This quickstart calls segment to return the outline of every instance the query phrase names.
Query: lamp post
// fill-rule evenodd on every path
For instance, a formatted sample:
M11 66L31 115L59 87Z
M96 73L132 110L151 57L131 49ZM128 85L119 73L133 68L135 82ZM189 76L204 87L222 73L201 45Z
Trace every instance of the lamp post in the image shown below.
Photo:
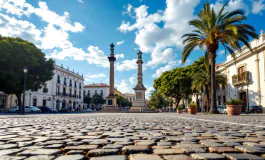
M25 97L26 83L26 75L28 71L27 67L25 66L23 70L24 72L24 83L23 96L23 106L21 112L22 115L26 114L25 113Z

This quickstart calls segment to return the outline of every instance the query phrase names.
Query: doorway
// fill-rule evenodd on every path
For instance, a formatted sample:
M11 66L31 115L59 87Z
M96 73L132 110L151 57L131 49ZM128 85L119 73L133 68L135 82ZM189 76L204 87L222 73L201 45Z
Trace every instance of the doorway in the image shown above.
M243 104L241 112L245 112L246 110L247 99L246 98L246 92L240 92L239 95L239 99L243 102L242 106Z
M47 103L46 102L48 101L44 100L43 101L43 106L46 106Z

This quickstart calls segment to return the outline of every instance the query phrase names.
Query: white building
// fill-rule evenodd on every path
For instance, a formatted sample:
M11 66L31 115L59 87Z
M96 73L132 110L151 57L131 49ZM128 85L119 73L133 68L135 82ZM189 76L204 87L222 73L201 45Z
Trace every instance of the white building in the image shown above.
M216 71L226 75L227 79L227 85L223 87L220 86L217 90L217 105L223 105L225 101L231 98L236 98L241 99L244 103L242 108L242 112L246 110L247 106L260 105L265 106L265 35L263 31L261 31L260 37L250 42L250 45L253 50L253 53L244 45L241 50L235 52L236 58L234 59L231 55L227 55L226 61L220 64L216 65ZM206 102L206 96L204 92L199 100L201 106L205 106ZM193 94L192 98L195 102L195 97Z
M25 106L49 106L54 108L58 110L61 110L62 108L71 107L75 108L81 106L83 106L83 86L84 80L83 75L79 75L78 73L73 72L68 69L56 65L55 67L53 79L49 81L45 83L45 84L42 88L37 91L31 92L33 91L27 91L25 95Z
M124 93L125 98L133 104L135 100L135 94L129 93Z
M0 91L0 112L3 111L7 108L8 104L8 95L3 92Z
M85 96L90 95L88 96L93 97L93 95L97 93L98 94L103 96L103 98L106 98L109 94L109 87L108 85L103 83L98 83L100 84L92 83L94 84L85 85L84 88L84 94Z

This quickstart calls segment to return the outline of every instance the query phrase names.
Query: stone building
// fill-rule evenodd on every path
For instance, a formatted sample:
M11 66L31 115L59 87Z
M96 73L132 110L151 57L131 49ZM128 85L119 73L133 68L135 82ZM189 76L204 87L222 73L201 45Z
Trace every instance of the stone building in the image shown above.
M83 75L81 75L62 66L55 65L54 75L53 76L52 80L46 82L42 87L42 88L37 91L26 91L25 96L25 106L47 106L52 107L58 110L60 110L63 108L71 107L75 108L83 105L83 86L84 80ZM11 95L9 95L10 103L15 104L16 98L15 96Z

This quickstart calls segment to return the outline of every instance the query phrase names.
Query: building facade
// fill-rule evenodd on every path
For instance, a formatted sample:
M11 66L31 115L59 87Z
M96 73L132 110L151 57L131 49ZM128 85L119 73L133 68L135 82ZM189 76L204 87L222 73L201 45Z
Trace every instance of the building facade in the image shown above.
M93 97L94 94L98 94L103 96L104 100L109 94L109 87L108 85L103 83L98 83L100 84L92 83L94 84L85 85L84 88L84 95L87 96Z
M62 66L60 66L56 65L55 68L53 78L49 81L46 82L42 87L42 88L37 91L26 91L25 96L25 106L48 106L56 109L59 110L70 107L74 108L74 109L80 106L83 106L83 86L84 80L83 75L79 75L79 74L69 70L67 67L67 69ZM10 103L15 104L16 98L15 96L11 95L9 96L10 102Z
M6 109L8 106L8 95L3 92L0 91L0 112L6 110Z
M125 98L130 102L133 104L135 100L135 94L129 93L124 93Z
M235 59L230 54L226 56L226 61L220 64L216 65L216 71L226 76L227 80L227 86L217 86L217 105L223 105L228 99L232 98L236 98L242 100L244 104L243 103L242 111L246 110L248 106L261 105L265 108L265 35L263 31L261 31L259 39L255 39L249 43L252 49L252 52L245 46L242 47L242 49L235 52ZM203 106L207 105L207 101L206 96L204 92L202 93L198 100L203 110L204 108ZM195 94L191 97L195 102Z

